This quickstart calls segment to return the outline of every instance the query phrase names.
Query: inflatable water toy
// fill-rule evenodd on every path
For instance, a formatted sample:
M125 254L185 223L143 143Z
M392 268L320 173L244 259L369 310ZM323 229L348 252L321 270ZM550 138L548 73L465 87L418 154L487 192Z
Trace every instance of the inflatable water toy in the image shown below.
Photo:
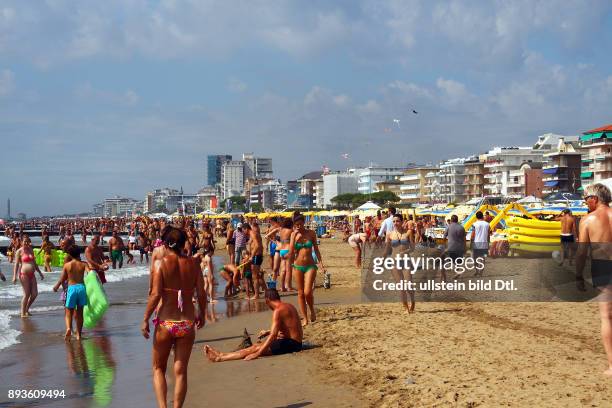
M511 217L506 220L507 226L513 226L529 228L536 229L551 229L560 231L561 227L561 223L558 221L546 221L534 219L526 219L518 217Z
M84 308L83 316L84 320L84 326L88 329L95 327L107 310L109 305L108 300L98 276L95 271L91 271L85 276L84 281L86 289L88 303Z
M544 229L532 228L516 226L509 226L506 230L509 235L523 235L527 236L540 237L559 238L561 230L559 229Z
M55 249L51 249L51 260L50 264L54 267L63 267L66 255L65 251ZM37 265L44 265L44 253L38 248L34 248L33 250L35 258Z
M510 244L510 249L514 251L521 251L543 253L551 253L555 251L560 251L560 244L548 244L550 245L543 244L539 245L535 244L514 242Z
M508 236L508 241L511 243L517 242L520 243L526 243L538 245L543 244L560 244L560 236L552 237L537 237L524 235L512 234Z

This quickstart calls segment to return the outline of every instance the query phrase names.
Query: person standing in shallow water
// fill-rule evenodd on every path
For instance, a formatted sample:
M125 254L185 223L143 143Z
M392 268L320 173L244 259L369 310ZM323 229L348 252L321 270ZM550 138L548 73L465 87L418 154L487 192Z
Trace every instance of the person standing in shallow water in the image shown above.
M84 284L84 278L85 272L89 271L89 267L87 263L81 261L80 256L79 248L73 245L66 250L71 259L64 264L62 273L58 281L52 289L55 293L66 280L68 284L66 295L65 310L65 321L66 325L65 340L69 341L72 334L72 321L74 317L76 324L76 340L81 341L83 322L83 312L84 308L87 304L87 296Z
M24 234L22 241L22 246L15 253L15 263L13 271L13 277L12 281L15 285L18 275L23 289L23 296L21 304L21 318L31 317L30 309L38 294L37 282L34 271L39 273L41 280L43 280L44 276L36 263L29 236Z
M104 284L106 283L105 272L109 268L107 263L105 263L104 258L103 250L99 247L100 235L96 233L94 233L90 242L85 251L85 257L91 269L97 273L101 283Z
M112 237L109 241L109 251L113 269L116 269L117 263L120 270L123 264L123 253L125 245L117 230L113 230Z
M164 234L164 246L166 250L160 258L152 261L151 289L141 328L143 337L150 338L149 320L156 309L157 316L154 320L153 348L152 352L153 382L159 408L167 406L167 390L166 373L167 363L171 350L174 350L174 407L183 406L187 391L187 371L195 336L195 329L204 326L207 303L207 298L203 282L202 273L196 258L185 256L182 252L187 238L185 232L171 226ZM197 296L199 309L197 315L194 304L191 300L195 292Z
M49 239L48 235L44 235L46 236L43 236L43 241L40 248L43 253L44 261L44 268L46 272L50 272L52 271L51 266L52 255L52 251L55 247L54 245Z

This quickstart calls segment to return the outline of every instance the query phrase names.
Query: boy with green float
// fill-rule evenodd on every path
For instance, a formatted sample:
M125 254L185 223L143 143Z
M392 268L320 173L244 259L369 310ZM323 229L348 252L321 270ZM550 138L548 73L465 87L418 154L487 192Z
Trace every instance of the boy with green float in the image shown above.
M68 281L68 286L65 305L65 319L66 327L65 340L69 341L72 334L72 323L73 317L76 322L77 330L76 339L81 340L83 321L83 310L87 303L87 295L84 283L84 275L89 269L88 264L80 260L80 251L77 246L73 245L65 249L70 258L64 265L61 276L53 288L56 293L64 281Z

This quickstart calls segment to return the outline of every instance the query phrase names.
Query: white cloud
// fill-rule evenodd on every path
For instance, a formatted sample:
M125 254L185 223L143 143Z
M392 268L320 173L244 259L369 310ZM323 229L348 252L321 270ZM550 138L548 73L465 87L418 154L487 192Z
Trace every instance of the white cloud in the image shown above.
M136 104L137 104L140 99L139 95L137 93L130 89L128 89L123 95L123 100L126 105L132 106Z
M337 95L333 97L333 100L336 105L340 107L348 107L351 102L350 98L346 95L340 94L342 95Z
M77 99L89 102L99 102L119 106L134 106L139 102L140 98L136 92L130 89L123 92L116 92L94 88L90 83L84 83L77 86L74 90L73 94Z
M450 79L438 78L436 82L437 87L444 92L444 96L449 99L453 103L455 103L463 101L469 97L469 94L466 89L465 85L459 82Z
M356 106L358 110L364 113L379 113L381 110L381 105L375 100L370 99L364 104Z
M247 84L236 78L231 77L228 81L228 90L235 93L241 93L247 90L248 87Z

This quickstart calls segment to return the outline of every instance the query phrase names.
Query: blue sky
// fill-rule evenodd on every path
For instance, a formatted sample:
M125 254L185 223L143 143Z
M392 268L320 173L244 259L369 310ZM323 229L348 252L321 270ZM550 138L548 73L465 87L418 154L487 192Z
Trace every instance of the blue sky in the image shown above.
M203 182L206 154L251 152L273 158L275 174L285 182L324 165L336 170L369 163L396 164L433 161L482 152L495 145L530 145L540 133L552 132L571 135L612 122L612 6L606 1L460 1L450 2L400 1L237 1L233 2L132 0L96 2L50 0L37 2L7 1L0 3L0 175L0 214L4 216L6 197L12 199L12 211L36 215L86 211L107 196L125 195L140 199L152 187L179 186L194 192ZM400 119L400 129L393 125L393 118Z

